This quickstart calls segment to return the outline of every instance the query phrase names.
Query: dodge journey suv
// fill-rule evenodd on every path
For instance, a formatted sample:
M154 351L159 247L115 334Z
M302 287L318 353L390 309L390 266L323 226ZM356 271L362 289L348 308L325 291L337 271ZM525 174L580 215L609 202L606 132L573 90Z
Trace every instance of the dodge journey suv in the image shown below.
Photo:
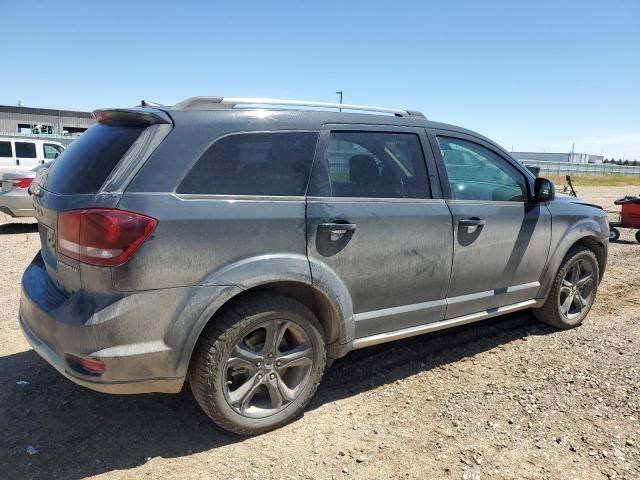
M363 106L262 99L195 97L169 107L143 102L141 107L94 111L98 123L76 140L49 169L41 170L31 185L42 248L23 275L19 320L26 337L37 352L67 378L89 388L108 393L179 392L186 382L206 414L221 427L242 434L254 434L280 426L301 412L317 390L326 365L356 349L478 321L529 307L541 321L563 330L580 325L591 308L606 264L609 231L605 212L576 198L556 196L552 182L536 177L491 140L466 129L429 121L419 112Z

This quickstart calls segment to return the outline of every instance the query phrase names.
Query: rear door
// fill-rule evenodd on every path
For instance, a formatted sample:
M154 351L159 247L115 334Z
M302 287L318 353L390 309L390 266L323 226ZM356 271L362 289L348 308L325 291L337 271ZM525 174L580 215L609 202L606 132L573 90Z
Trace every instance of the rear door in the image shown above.
M364 337L440 320L444 317L446 296L452 259L452 234L451 215L441 196L432 156L423 129L382 126L362 126L328 125L323 129L317 151L307 202L307 243L312 272L318 277L321 269L329 269L337 274L349 290L353 304L357 338Z
M33 141L15 141L14 143L16 162L16 167L19 169L23 169L28 170L35 167L40 163L38 159L38 149L39 145Z
M454 255L446 318L452 318L496 308L530 301L536 297L549 250L551 230L550 212L544 203L531 203L531 184L524 169L515 164L491 144L473 136L447 131L433 131L432 141L443 179L443 188L449 198L447 202L453 216L454 236Z

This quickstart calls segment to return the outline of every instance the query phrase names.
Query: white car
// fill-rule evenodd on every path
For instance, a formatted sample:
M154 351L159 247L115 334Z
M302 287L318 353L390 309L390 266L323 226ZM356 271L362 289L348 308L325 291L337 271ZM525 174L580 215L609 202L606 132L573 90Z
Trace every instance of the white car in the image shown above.
M66 149L61 143L48 140L24 138L20 138L0 137L0 177L5 173L11 173L23 170L28 170L43 164L58 157Z
M33 200L28 190L38 171L44 168L48 168L52 162L49 161L30 170L20 170L13 172L7 172L2 175L2 186L0 190L0 212L13 217L31 217L35 216Z

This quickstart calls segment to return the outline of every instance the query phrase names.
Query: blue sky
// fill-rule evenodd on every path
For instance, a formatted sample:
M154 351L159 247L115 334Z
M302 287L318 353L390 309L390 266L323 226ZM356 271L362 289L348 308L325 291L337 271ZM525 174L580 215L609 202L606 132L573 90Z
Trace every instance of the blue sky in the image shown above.
M99 107L135 105L142 98L169 104L194 95L260 96L335 101L335 90L344 90L344 102L410 108L423 111L431 119L457 124L479 131L513 150L568 151L574 141L576 151L640 160L640 0L596 1L414 1L263 1L191 2L135 1L21 2L1 0L3 52L0 70L0 104L16 105L19 99L29 106L91 110Z

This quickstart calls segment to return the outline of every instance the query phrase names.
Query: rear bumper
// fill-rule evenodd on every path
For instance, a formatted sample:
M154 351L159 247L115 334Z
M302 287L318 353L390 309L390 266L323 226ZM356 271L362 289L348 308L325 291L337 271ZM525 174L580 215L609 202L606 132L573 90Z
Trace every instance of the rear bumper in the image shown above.
M176 393L180 391L184 382L184 378L160 378L137 380L131 380L120 382L105 382L80 375L69 368L65 359L41 340L30 330L20 316L20 326L25 337L36 352L60 373L68 379L77 384L96 391L113 394L130 394L156 392L171 393Z
M196 305L194 299L206 298L200 291L200 287L188 287L120 294L99 294L80 291L68 296L60 291L49 277L39 253L23 275L19 319L23 333L36 352L69 380L91 389L107 393L124 394L157 392L176 393L181 390L187 373L189 355L184 356L185 344L208 304ZM107 369L98 376L85 371L78 363L78 356L101 360ZM226 287L212 287L207 292L214 295Z

